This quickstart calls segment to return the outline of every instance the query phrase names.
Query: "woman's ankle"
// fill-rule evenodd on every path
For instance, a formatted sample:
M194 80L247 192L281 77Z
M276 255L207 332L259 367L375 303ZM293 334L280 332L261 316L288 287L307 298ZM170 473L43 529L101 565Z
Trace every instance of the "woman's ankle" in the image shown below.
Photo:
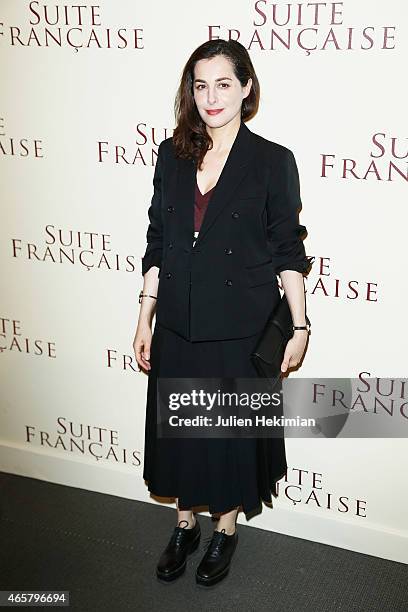
M178 516L178 526L188 529L192 528L194 527L196 523L196 519L193 513L192 512L191 516L181 516L183 517Z
M236 530L236 526L229 526L223 525L225 526L219 525L216 526L215 531L221 532L224 528L227 535L232 535L234 534Z

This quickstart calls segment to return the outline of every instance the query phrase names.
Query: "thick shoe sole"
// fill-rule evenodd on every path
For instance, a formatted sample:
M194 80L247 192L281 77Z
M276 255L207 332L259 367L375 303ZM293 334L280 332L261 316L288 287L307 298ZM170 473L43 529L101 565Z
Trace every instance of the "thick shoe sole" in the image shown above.
M177 569L170 573L170 572L163 573L156 570L156 575L159 580L165 582L171 582L181 576L185 572L187 563L187 557L183 564L177 568ZM200 542L201 532L198 537L192 542L190 547L187 552L187 555L189 555L196 551Z
M228 565L222 572L215 576L211 578L204 578L196 574L196 581L197 585L203 587L207 588L212 586L216 584L226 577L229 573L230 565Z
M227 567L218 574L210 578L201 577L197 572L195 576L197 585L207 588L212 586L216 584L227 576L229 572L233 556L235 552L238 542L238 536L237 538L230 562Z

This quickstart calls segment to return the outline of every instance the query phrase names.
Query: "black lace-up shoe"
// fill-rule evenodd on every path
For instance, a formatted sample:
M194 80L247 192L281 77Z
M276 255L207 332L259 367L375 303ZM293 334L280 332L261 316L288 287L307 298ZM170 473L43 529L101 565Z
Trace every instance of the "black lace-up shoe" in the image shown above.
M180 521L178 526L174 528L174 531L168 544L162 554L157 565L156 570L157 577L161 580L168 582L174 580L183 574L186 568L187 556L198 548L201 532L200 526L196 517L196 522L193 528L187 529L188 522L185 520Z
M226 534L224 528L220 532L215 530L212 536L206 540L210 542L204 555L196 571L196 581L199 585L206 586L211 586L224 578L228 574L232 557L238 541L238 536L237 529L233 535Z

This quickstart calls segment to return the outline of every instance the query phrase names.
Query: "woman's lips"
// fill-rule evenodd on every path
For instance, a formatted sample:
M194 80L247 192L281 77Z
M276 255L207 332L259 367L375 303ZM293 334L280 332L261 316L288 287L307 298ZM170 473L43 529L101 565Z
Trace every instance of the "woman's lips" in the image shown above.
M206 110L207 114L212 115L216 115L223 111L223 109L212 109L210 110Z

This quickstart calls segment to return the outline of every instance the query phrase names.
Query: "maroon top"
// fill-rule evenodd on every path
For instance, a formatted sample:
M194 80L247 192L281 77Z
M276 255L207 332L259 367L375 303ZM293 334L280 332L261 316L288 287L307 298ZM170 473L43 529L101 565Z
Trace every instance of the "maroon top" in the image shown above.
M194 218L194 231L197 232L199 231L210 199L215 186L209 190L206 194L202 195L199 189L198 184L196 179L195 195Z

